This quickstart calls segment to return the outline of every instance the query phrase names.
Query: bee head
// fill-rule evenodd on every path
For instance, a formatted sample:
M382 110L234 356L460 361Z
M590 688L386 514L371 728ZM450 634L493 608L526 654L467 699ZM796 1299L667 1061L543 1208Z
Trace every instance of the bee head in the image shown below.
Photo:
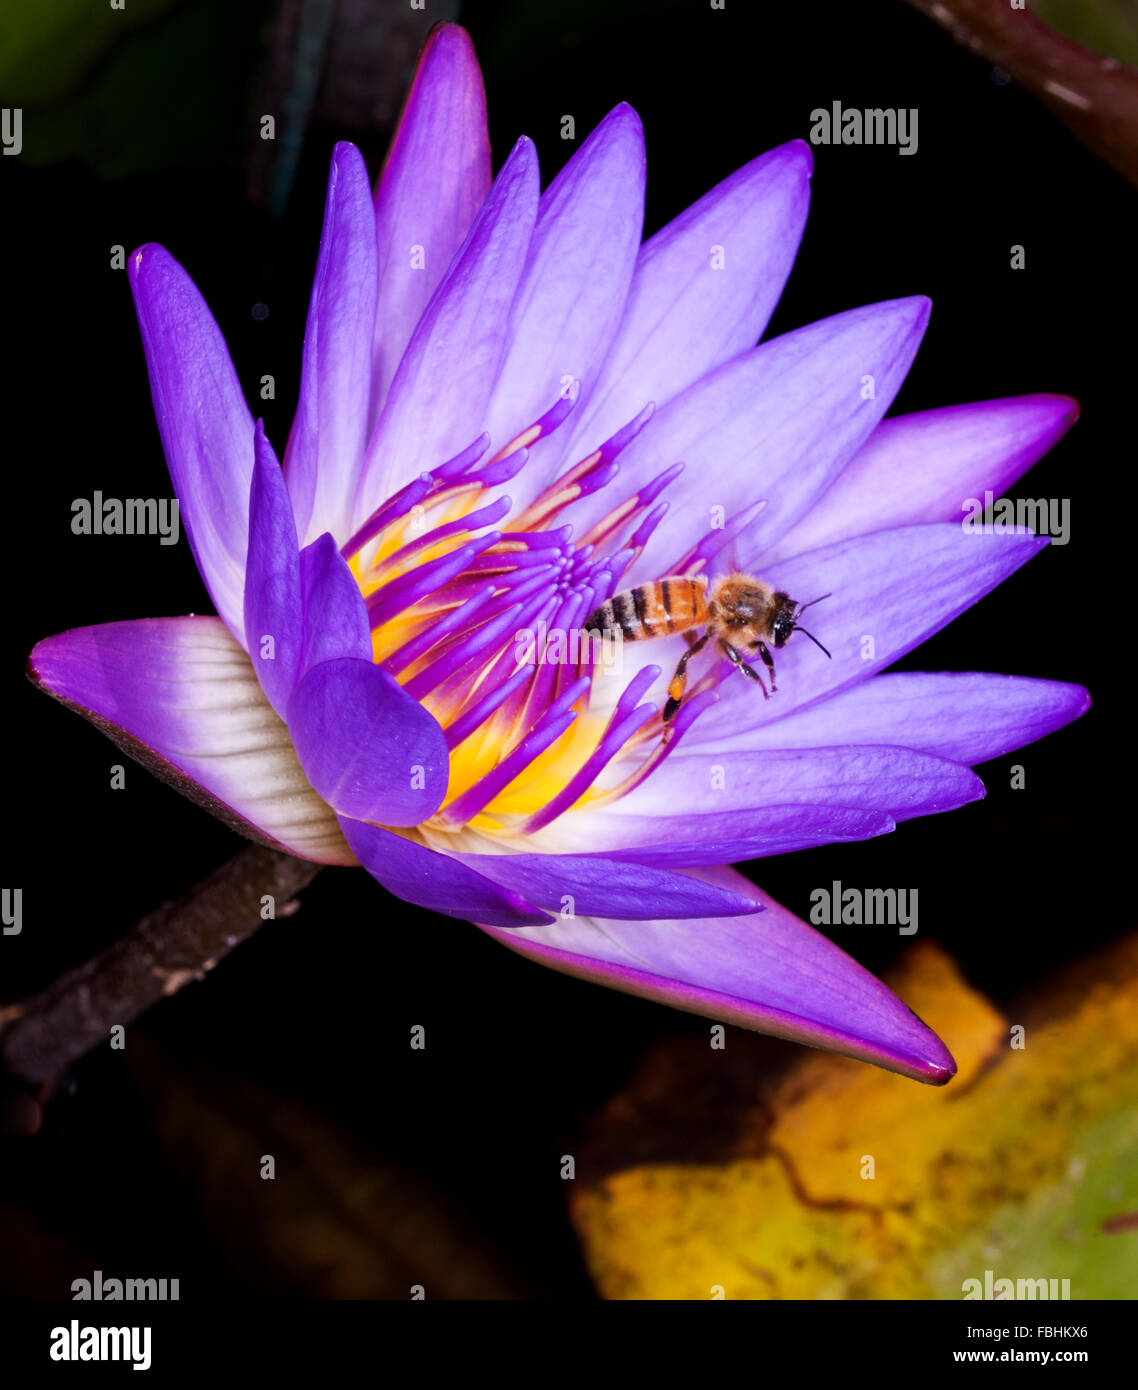
M771 602L774 613L770 623L773 643L776 648L784 646L795 627L799 608L796 602L785 593L780 591L773 594Z
M773 595L772 602L775 608L775 616L772 622L773 643L778 647L783 646L793 631L800 630L830 659L831 653L809 632L800 626L798 619L804 610L832 594L827 593L804 604L799 604L783 592L778 592Z

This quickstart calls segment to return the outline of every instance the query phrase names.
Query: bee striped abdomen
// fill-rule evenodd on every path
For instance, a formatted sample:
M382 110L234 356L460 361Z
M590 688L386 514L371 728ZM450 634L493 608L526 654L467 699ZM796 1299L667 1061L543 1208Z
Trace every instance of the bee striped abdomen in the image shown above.
M707 622L706 579L679 576L666 578L618 593L594 611L584 625L585 631L620 630L625 641L638 641L684 631Z

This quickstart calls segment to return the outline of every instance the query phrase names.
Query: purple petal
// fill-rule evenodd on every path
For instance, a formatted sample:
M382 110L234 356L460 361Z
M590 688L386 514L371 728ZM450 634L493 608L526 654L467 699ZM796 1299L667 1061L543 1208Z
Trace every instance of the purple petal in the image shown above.
M960 520L965 500L991 490L997 498L1055 444L1078 418L1078 403L1066 396L1039 394L954 406L888 419L880 424L857 455L809 512L764 555L764 563L816 549L835 541L912 523Z
M375 408L383 401L408 342L428 302L466 236L491 185L491 164L482 78L471 40L460 26L445 23L432 30L425 45L375 193L375 221L378 250L379 289L375 322ZM413 248L422 247L422 269L412 268L418 260Z
M717 746L720 734L731 736L779 719L863 681L900 658L982 598L1047 544L1046 539L1029 535L968 533L956 524L940 523L899 528L842 542L774 565L763 577L803 602L833 592L810 615L809 630L833 653L830 661L808 640L796 635L776 656L778 691L765 702L752 683L733 674L719 685L720 701L702 717L689 740Z
M755 811L773 807L822 806L877 812L896 821L957 808L984 795L982 782L964 765L902 747L852 745L790 750L734 751L727 760L716 750L689 752L686 747L666 760L641 785L612 804L591 811L587 806L573 813L561 842L576 848L594 848L604 852L635 851L637 860L643 860L642 849L730 837L733 833L747 837ZM876 833L891 828L882 822Z
M533 142L519 140L479 214L462 249L424 313L401 362L370 445L356 508L358 526L391 491L460 452L477 436L504 349L511 307L525 262L537 210L539 179Z
M298 764L287 730L268 704L248 657L218 617L203 616L121 622L72 630L41 641L30 655L29 676L38 686L85 717L144 767L248 837L306 859L333 864L356 863L329 808L314 792Z
M517 893L504 889L448 855L437 853L415 840L369 824L343 817L340 822L345 838L369 873L393 894L409 902L452 917L466 919L473 914L492 926L515 928L550 921L548 915L535 908Z
M610 112L563 168L543 195L525 274L512 310L509 346L489 408L486 427L498 447L543 415L574 380L580 382L579 400L583 402L599 376L605 356L619 328L639 249L643 218L645 167L643 133L637 114L624 103ZM540 484L542 468L551 469L561 451L556 439L534 445L534 456L516 485L519 507L529 502L528 488Z
M243 597L248 529L248 505L254 458L254 427L223 337L201 296L182 267L160 246L151 243L134 251L127 264L146 357L155 414L182 521L197 567L220 615L233 634L243 643Z
M1090 706L1090 695L1080 686L1053 681L982 673L890 673L879 676L791 715L736 734L720 733L714 739L716 750L819 747L838 743L897 744L945 757L970 766L1001 756L1049 734L1081 716ZM700 746L697 725L684 749Z
M288 725L301 766L315 790L343 816L395 826L412 826L429 818L444 798L448 775L448 754L442 730L432 716L405 692L385 670L364 660L340 657L310 668L297 684L288 704Z
M648 240L640 251L621 326L598 381L575 422L562 456L583 457L632 418L649 400L661 407L708 371L755 344L764 331L789 274L807 216L812 158L809 145L798 139L764 154L735 172Z
M301 535L308 541L329 530L342 542L347 539L351 503L363 459L369 426L377 284L375 222L366 167L359 150L343 141L335 147L330 170L322 232L305 333L299 401L285 457L285 470Z
M679 868L743 862L832 843L866 839L894 830L896 822L888 813L842 806L805 804L767 805L696 816L648 817L634 843L593 852L592 856ZM593 820L592 826L595 842L609 845L612 821ZM568 847L583 843L587 824L575 838L570 820Z
M483 927L501 942L551 968L690 1012L847 1055L931 1084L943 1084L955 1074L955 1063L939 1039L885 986L825 938L729 868L696 871L709 883L750 896L765 909L754 916L706 919L694 930L691 924L660 921L630 922L575 917L511 933Z
M725 917L758 911L752 897L709 882L693 874L675 873L631 862L601 865L591 856L528 854L457 854L453 857L504 887L513 889L537 906L561 915L579 912L590 916L603 909L610 918L640 920L647 916L670 920L717 914Z
M667 492L671 508L659 526L650 548L628 573L630 584L658 577L708 531L719 528L760 499L768 502L739 541L740 562L747 563L793 524L831 484L874 429L903 380L923 335L929 311L928 300L918 298L873 305L835 316L770 341L710 372L657 413L621 455L622 482L628 493L655 477L663 464L682 459L688 466ZM587 499L566 514L576 525L594 521ZM867 374L876 378L875 397L862 400L861 381ZM610 503L595 504L598 512Z
M258 420L255 439L255 461L249 505L249 534L244 603L244 621L253 667L272 708L282 717L296 678L303 636L303 616L300 594L300 569L296 528L287 488L279 463Z
M300 553L300 579L304 617L304 645L299 671L300 676L319 663L346 657L372 661L372 644L365 603L348 563L339 552L331 535L327 532Z

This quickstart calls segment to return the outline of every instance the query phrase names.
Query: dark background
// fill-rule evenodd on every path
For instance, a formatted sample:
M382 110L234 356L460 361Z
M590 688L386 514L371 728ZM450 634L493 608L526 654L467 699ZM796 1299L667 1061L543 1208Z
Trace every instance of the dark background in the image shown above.
M751 874L803 917L812 888L833 879L920 887L920 936L939 939L973 983L1003 1002L1128 925L1120 805L1132 779L1126 761L1131 629L1128 558L1133 450L1134 193L1026 93L901 3L776 6L731 2L723 12L704 4L564 7L463 5L460 13L484 59L495 166L522 131L536 139L546 181L575 148L558 137L562 114L575 115L579 140L617 100L631 101L645 122L649 164L646 236L759 151L808 132L814 106L919 107L919 154L866 146L816 148L811 214L798 260L768 336L865 302L924 292L935 303L929 334L892 413L1030 391L1066 392L1082 402L1082 420L1015 490L1019 496L1071 499L1072 543L1049 550L903 663L908 669L993 670L1080 681L1097 702L1082 722L980 770L989 797L952 814L904 824L890 837L764 861ZM557 975L515 956L468 925L405 907L359 871L326 870L304 896L300 913L267 926L216 970L132 1027L125 1054L102 1049L78 1065L36 1138L0 1150L0 1291L63 1295L78 1274L180 1275L183 1294L335 1292L291 1268L289 1254L259 1235L227 1163L246 1141L258 1154L288 1147L263 1136L283 1113L342 1137L319 1200L329 1211L378 1171L395 1214L443 1200L493 1247L503 1289L545 1297L593 1296L565 1214L558 1166L594 1113L660 1039L705 1032L707 1022ZM37 165L31 112L25 112L25 158L1 160L5 339L5 706L10 752L4 885L24 887L24 934L0 940L0 1001L26 995L124 933L147 909L186 890L243 844L219 823L129 762L124 792L109 789L112 745L23 680L25 655L42 636L85 624L209 608L186 544L72 536L70 502L81 496L162 496L168 487L125 273L109 269L109 247L159 240L186 266L218 318L251 401L261 374L275 374L278 400L264 407L269 435L283 449L299 374L301 342L332 142L355 138L377 173L388 135L317 108L280 218L249 204L246 171L265 8L187 5L193 25L159 50L145 49L167 17L124 38L113 61L147 78L125 91L117 117L91 116L112 58L100 59L78 89L92 101L75 156ZM886 968L906 942L879 928L833 928L836 940L875 972ZM375 61L389 100L407 80ZM390 1292L404 1298L408 1279L395 1254ZM428 1050L408 1050L410 1025L426 1025ZM1026 766L1026 790L1008 789L1013 762ZM1008 267L1014 243L1026 247L1026 270ZM771 1042L772 1066L797 1050Z

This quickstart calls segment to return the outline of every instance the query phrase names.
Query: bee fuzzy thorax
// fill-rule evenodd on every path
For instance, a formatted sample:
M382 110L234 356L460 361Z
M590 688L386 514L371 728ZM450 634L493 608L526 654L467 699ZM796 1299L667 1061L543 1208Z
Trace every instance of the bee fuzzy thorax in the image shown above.
M763 581L742 573L734 573L714 581L711 591L709 605L709 625L718 633L766 632L769 625L769 616L774 605L775 593L772 587Z

